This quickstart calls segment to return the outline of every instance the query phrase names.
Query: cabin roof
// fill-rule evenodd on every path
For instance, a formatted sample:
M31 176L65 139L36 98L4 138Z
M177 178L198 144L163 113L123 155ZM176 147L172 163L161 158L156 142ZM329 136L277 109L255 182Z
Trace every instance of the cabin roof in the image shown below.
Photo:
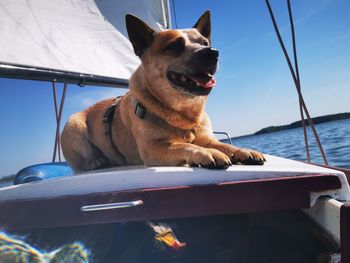
M211 170L200 168L178 167L148 167L138 166L118 167L102 170L89 172L77 175L22 184L0 188L0 224L5 227L14 228L39 228L104 223L150 220L191 217L237 213L251 213L282 210L303 209L313 206L317 198L321 196L330 196L335 199L342 201L350 200L348 183L344 173L334 170L300 162L267 155L267 161L263 166L241 165L234 165L225 170Z
M314 203L317 198L322 195L328 195L338 200L346 201L350 200L350 190L344 173L339 171L288 159L267 155L267 161L263 166L251 165L235 165L223 170L211 170L202 168L182 167L157 167L129 166L117 167L83 173L73 176L28 183L20 185L10 186L0 189L0 202L15 200L20 200L56 197L70 195L77 195L117 191L126 191L142 189L150 189L191 186L216 185L228 183L240 183L259 180L269 180L316 175L334 175L338 177L342 185L340 189L336 189L328 190L323 193L312 193L311 203Z

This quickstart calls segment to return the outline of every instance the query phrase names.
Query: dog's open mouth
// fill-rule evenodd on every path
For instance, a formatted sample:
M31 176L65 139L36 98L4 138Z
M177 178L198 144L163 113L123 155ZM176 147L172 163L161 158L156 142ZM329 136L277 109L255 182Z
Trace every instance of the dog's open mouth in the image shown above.
M168 70L167 75L168 80L176 87L176 88L195 95L208 95L212 89L216 84L216 82L213 75L209 72L190 75L187 75L173 71Z

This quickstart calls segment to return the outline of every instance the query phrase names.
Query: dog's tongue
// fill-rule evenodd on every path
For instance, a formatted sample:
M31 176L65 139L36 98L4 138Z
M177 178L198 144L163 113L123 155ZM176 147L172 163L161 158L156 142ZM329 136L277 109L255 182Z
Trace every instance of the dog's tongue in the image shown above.
M205 83L201 83L201 86L205 88L212 88L216 85L216 81L213 76L209 81Z
M215 81L214 76L213 76L207 81L206 81L202 79L196 78L195 80L201 87L209 89L209 88L213 88L216 84L216 79Z

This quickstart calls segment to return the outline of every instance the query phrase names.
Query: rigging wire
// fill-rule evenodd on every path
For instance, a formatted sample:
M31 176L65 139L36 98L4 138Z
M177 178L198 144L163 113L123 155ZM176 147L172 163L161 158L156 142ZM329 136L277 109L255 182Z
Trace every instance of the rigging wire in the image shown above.
M298 65L297 54L294 25L292 13L291 9L290 0L287 1L288 6L288 10L290 23L292 36L293 50L295 69L296 75L300 89L301 90L300 78ZM299 107L301 118L304 136L304 140L305 146L306 151L307 161L310 162L310 157L308 140L304 114L300 96L298 96L299 102Z
M55 112L56 120L56 124L57 126L58 118L58 112L57 99L56 84L56 80L53 80L52 84L53 94L54 102ZM54 145L53 155L52 160L52 162L55 162L56 158L57 149L57 145L59 145L58 140L59 142L59 135L57 133L57 129L56 129ZM58 151L58 156L60 156L60 148Z
M52 162L56 162L56 153L58 153L58 159L61 163L61 151L60 144L61 146L60 131L60 125L62 117L62 113L66 94L67 88L67 83L64 83L63 91L60 104L60 107L58 108L57 98L56 87L56 80L53 80L52 85L53 83L53 93L55 110L56 120L56 130L54 148L53 153Z
M309 123L311 127L318 145L318 147L322 156L323 160L323 162L327 165L329 164L328 163L320 140L309 113L302 95L300 86L299 77L298 79L291 63L290 59L281 36L276 22L273 13L269 0L265 0L272 21L278 40L283 52L285 57L292 76L294 83L295 84L302 108L303 108L307 117ZM295 39L293 36L293 40L295 43ZM294 57L296 57L296 53L295 52ZM289 18L292 19L292 17Z
M176 30L178 28L177 19L176 13L175 0L172 0L173 8L173 14L174 18L175 28Z

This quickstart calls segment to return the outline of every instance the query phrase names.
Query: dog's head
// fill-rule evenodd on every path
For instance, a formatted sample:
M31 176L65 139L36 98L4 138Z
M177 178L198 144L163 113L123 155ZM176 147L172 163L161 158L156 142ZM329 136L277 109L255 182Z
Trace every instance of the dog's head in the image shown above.
M216 72L219 52L211 46L210 38L211 32L210 12L206 11L199 19L193 28L180 30L167 30L156 32L140 19L132 15L126 15L126 22L128 34L136 55L140 57L144 71L149 81L152 82L153 89L168 89L168 91L179 93L188 97L200 96L204 96L208 95L216 83L213 76Z

